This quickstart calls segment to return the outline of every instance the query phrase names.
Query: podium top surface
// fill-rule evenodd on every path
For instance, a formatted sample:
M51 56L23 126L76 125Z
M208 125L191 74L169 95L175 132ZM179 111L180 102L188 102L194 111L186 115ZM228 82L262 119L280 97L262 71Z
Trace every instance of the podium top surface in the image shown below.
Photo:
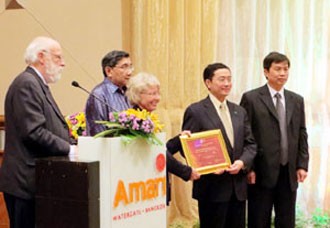
M36 158L36 162L46 162L44 161L53 162L77 162L86 163L95 162L97 161L93 161L86 159L80 158L77 156L50 156L52 157L48 157Z

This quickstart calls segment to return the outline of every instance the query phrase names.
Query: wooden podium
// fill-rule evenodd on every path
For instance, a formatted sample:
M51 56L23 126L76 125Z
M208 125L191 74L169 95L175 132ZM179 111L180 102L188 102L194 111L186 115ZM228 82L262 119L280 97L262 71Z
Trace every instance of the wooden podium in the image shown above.
M79 150L78 155L79 159L94 161L99 161L100 167L100 228L130 228L135 227L166 228L166 174L165 133L161 133L156 136L163 142L162 146L149 145L143 140L135 140L128 145L124 145L120 138L107 138L79 137L78 142Z
M100 226L99 213L99 161L90 162L82 161L74 158L70 158L66 157L50 157L36 160L36 227L41 228L77 227L82 228L92 228Z

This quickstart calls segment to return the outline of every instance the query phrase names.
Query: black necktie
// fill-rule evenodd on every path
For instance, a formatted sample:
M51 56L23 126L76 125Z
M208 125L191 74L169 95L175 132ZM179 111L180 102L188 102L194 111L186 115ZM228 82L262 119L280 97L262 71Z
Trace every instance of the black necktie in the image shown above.
M281 164L284 165L288 162L288 145L287 132L286 115L283 103L281 101L281 95L278 93L275 94L276 102L276 109L278 116L280 126L281 138Z

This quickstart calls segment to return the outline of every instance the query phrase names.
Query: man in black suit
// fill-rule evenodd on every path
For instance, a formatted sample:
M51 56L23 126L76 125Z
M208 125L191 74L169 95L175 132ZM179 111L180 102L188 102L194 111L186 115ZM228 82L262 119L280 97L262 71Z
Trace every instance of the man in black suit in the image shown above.
M200 224L200 228L210 228L227 227L233 228L237 227L241 228L245 227L245 203L247 196L247 184L245 170L250 168L256 153L256 147L246 112L243 108L227 100L226 98L230 92L232 85L232 78L230 68L221 63L215 63L207 66L204 71L203 75L205 84L209 91L209 95L204 99L196 103L190 105L186 110L184 116L182 129L191 131L192 133L215 129L220 129L223 134L225 142L232 164L229 168L219 170L213 174L202 175L200 179L193 182L193 198L198 200ZM167 147L171 152L174 141L167 142ZM220 105L224 112L219 109Z
M247 111L258 148L253 169L248 175L250 183L255 185L249 185L248 216L248 226L252 228L270 227L272 210L273 206L275 210L275 227L282 227L289 228L295 226L295 207L298 182L303 182L307 175L309 155L308 151L307 136L305 120L304 101L301 96L285 89L284 86L288 78L290 63L289 59L284 55L276 52L272 52L266 56L263 63L264 71L268 83L261 87L245 93L242 97L241 104Z
M34 197L35 193L35 159L41 157L61 155L67 155L71 152L75 151L76 147L70 146L68 128L63 116L53 98L48 87L48 83L54 83L60 79L61 73L65 65L60 44L56 41L47 37L36 37L29 45L26 50L25 59L28 67L14 79L7 92L5 100L5 116L6 122L4 159L0 172L0 191L3 191L10 220L10 228L35 228L35 201Z

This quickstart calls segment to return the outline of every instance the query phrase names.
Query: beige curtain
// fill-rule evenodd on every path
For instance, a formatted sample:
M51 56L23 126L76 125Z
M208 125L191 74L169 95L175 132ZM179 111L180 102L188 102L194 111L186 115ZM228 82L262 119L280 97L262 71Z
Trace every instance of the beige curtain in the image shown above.
M263 74L262 62L264 57L270 52L275 50L287 54L291 61L290 74L286 87L304 96L306 108L307 130L309 135L310 165L307 181L299 186L297 205L308 217L318 209L330 212L330 170L329 166L330 160L330 139L329 135L330 129L330 57L329 53L330 35L330 0L252 0L248 1L242 0L219 0L220 12L217 19L219 24L217 38L217 59L226 63L232 68L234 85L230 97L234 102L239 102L243 92L267 83Z
M218 8L218 1L182 0L122 0L123 24L123 45L125 49L131 53L135 68L135 73L142 71L153 73L158 77L161 83L161 91L162 99L158 109L158 112L166 126L165 130L168 138L172 137L180 132L183 114L184 110L190 103L195 102L205 96L207 92L203 83L202 76L202 72L206 65L210 63L214 60L216 51L216 43ZM171 177L172 185L172 199L170 207L168 209L168 219L170 224L177 219L185 221L192 224L198 219L196 201L192 200L191 195L191 183L186 183L175 177ZM183 159L177 155L177 159Z
M166 125L166 131L168 138L179 133L182 121L183 112L188 105L203 98L207 93L202 81L202 71L207 64L216 61L221 61L231 67L233 76L233 88L229 99L238 103L243 92L262 85L266 82L263 75L262 62L265 55L274 50L287 54L291 61L290 77L286 87L304 96L306 105L306 113L310 150L310 165L309 176L306 182L300 185L298 193L298 202L299 208L309 215L319 208L326 211L330 211L330 170L329 166L330 158L329 149L330 115L329 111L330 61L329 51L330 35L330 0L174 0L122 0L123 22L123 45L132 55L136 72L145 71L153 73L160 79L161 83L162 100L158 111ZM196 201L191 200L191 183L185 183L173 176L172 202L168 213L170 223L177 218L192 222L198 218Z

